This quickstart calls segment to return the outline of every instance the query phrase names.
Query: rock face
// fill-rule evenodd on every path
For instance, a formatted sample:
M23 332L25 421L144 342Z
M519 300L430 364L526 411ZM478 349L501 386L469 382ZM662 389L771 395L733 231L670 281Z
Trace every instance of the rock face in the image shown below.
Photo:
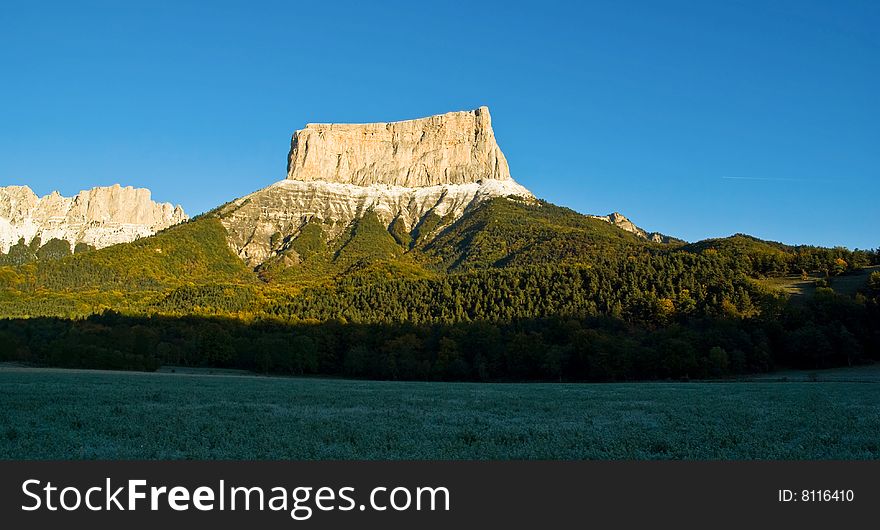
M14 186L0 187L0 251L6 252L22 238L28 243L38 236L43 244L54 238L69 242L72 247L78 243L85 243L100 248L144 237L187 219L180 206L152 202L149 189L114 186L108 187L98 187L81 192L74 197L63 197L57 191L40 198L28 186Z
M637 226L630 220L619 212L615 212L605 216L589 215L589 217L605 221L626 231L634 234L644 239L657 243L669 243L678 240L657 232L649 233L643 229Z
M310 124L293 134L288 164L288 179L307 182L320 181L367 186L377 184L405 187L417 187L471 183L486 179L503 181L510 179L508 164L495 139L488 107L481 107L472 111L455 112L419 119L387 123L355 124Z
M367 124L310 124L294 134L288 159L288 178L230 203L220 209L221 221L228 231L230 246L250 265L255 267L282 250L285 241L296 236L308 222L320 221L328 241L338 235L354 220L372 210L386 226L401 221L407 230L413 230L425 216L434 215L443 220L436 225L435 232L449 225L471 208L490 198L512 196L533 200L532 193L511 179L507 162L496 142L488 108L481 107L473 111L457 112L408 121Z
M399 219L407 231L411 231L430 213L442 219L434 231L438 231L455 221L469 209L493 197L513 196L534 199L529 191L512 180L502 180L484 180L478 183L449 184L420 187L405 187L380 184L361 186L333 182L284 180L226 205L221 211L221 222L226 227L230 245L248 265L255 267L284 249L284 241L299 234L300 230L311 221L319 221L329 241L338 235L354 220L372 210L386 226Z

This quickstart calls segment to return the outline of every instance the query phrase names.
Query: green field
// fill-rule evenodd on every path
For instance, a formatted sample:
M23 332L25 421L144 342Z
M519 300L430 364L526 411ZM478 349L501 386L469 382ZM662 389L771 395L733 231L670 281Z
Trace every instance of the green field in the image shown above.
M880 457L880 386L875 382L784 382L573 384L471 384L383 382L261 377L257 376L73 371L0 367L0 459L618 459L874 459Z
M817 273L809 276L805 279L799 275L789 275L760 279L758 283L772 289L794 297L809 297L815 294L816 288L815 282L825 277ZM859 290L864 289L871 273L880 271L880 266L869 266L857 271L846 273L831 279L830 286L836 293L853 297Z

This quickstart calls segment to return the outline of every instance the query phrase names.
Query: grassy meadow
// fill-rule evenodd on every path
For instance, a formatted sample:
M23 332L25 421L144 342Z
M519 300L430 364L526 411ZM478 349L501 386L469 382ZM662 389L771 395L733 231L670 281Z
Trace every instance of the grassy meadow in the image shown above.
M815 273L805 277L795 274L757 279L757 283L771 289L795 298L810 297L816 293L816 281L825 279L821 274ZM864 288L871 273L880 271L880 266L869 266L860 270L838 276L832 279L830 286L836 293L848 296L853 296L860 290Z
M880 458L880 387L876 371L832 378L809 376L808 381L570 384L493 384L389 382L267 377L229 373L129 373L22 368L0 367L0 458L7 459L871 459Z

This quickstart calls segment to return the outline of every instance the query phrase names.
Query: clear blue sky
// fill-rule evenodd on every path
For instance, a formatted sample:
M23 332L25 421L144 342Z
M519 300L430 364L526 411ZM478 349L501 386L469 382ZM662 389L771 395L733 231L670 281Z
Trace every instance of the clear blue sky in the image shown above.
M880 245L880 1L715 1L445 2L160 2L52 3L3 0L0 17L0 185L27 184L42 195L56 189L67 195L92 186L118 183L152 188L156 200L180 203L192 215L284 178L291 132L310 121L345 122L391 121L489 105L497 135L516 179L540 197L588 213L623 212L643 227L693 240L742 232L785 242L874 248Z

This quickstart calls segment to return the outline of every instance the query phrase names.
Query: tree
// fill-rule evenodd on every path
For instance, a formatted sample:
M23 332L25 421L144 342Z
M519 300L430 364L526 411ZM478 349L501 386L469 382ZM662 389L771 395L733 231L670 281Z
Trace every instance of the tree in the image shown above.
M714 376L721 376L729 373L730 361L727 353L725 349L717 346L710 348L707 358L710 372Z
M869 289L876 291L880 291L880 271L874 271L869 275L868 284Z
M37 250L36 255L37 258L43 260L58 260L70 255L71 255L70 243L61 239L53 238Z

